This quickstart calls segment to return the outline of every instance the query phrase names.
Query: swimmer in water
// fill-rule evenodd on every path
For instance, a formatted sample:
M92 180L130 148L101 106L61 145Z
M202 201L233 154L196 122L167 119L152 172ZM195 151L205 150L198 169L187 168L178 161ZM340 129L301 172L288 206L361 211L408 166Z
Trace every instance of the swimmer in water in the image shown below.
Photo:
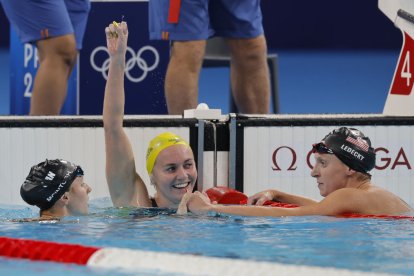
M269 190L258 193L249 198L248 204L257 206L228 206L211 204L205 201L205 196L197 191L190 199L186 198L189 211L196 213L206 213L210 211L237 215L252 216L302 216L317 215L336 216L348 213L378 215L404 215L414 211L409 205L396 195L382 188L375 186L371 183L371 176L369 172L374 168L376 155L369 138L360 131L354 128L341 127L332 131L320 142L313 145L313 151L315 163L310 175L316 179L321 196L326 197L320 202L311 199L274 190ZM298 205L298 208L283 208L259 206L269 200L278 201Z
M81 167L74 164L68 161L59 159L47 160L36 165L31 168L29 173L21 187L20 192L22 198L26 203L40 207L40 217L37 219L28 219L24 221L45 220L57 220L63 216L80 215L88 214L88 203L89 199L88 195L92 189L84 182L83 177L84 173Z
M119 207L133 206L138 207L160 207L177 208L183 196L189 191L193 191L197 177L197 170L193 152L189 144L182 137L170 132L160 134L151 141L148 147L146 157L146 166L151 183L155 187L156 193L154 197L150 197L145 183L136 171L134 154L128 137L123 127L125 97L124 92L125 58L128 36L127 22L115 23L109 25L105 30L107 41L107 46L110 58L108 77L106 84L104 102L103 115L106 151L106 177L113 205Z

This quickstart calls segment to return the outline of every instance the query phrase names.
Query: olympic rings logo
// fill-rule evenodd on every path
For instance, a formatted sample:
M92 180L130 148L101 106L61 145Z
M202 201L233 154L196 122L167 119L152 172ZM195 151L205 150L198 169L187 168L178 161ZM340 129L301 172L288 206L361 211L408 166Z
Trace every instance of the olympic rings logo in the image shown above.
M159 54L157 50L153 47L147 45L138 50L136 54L132 48L127 47L127 52L132 56L126 61L126 65L125 72L126 76L129 81L137 83L143 81L146 77L149 72L153 70L158 67L159 61ZM108 76L109 62L110 60L108 50L103 46L99 46L93 50L90 56L90 63L93 69L101 73L106 81ZM103 51L108 54L108 58L99 67L95 62L95 56L99 51ZM150 67L147 62L141 57L145 50L151 52L154 56L154 61ZM138 77L132 76L130 72L136 64L143 73Z

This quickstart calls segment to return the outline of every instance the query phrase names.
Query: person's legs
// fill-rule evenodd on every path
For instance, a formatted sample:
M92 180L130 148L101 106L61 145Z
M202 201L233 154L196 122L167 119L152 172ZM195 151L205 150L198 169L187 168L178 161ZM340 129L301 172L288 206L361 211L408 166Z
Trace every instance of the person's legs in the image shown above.
M73 34L61 36L40 40L36 43L38 50L40 64L34 82L32 93L30 115L59 115L60 111L65 99L67 91L67 85L68 79L76 62L77 56L76 42Z
M181 115L185 109L196 108L198 101L198 81L204 55L206 40L198 40L196 41L175 41L171 48L171 55L169 64L167 70L165 81L165 95L169 114Z
M82 41L90 5L89 0L56 0L42 1L22 0L20 1L2 1L3 7L11 23L14 27L23 43L36 43L38 50L40 64L37 72L32 90L31 108L30 115L58 115L65 99L67 82L77 57L77 49L81 49Z
M260 0L242 0L234 1L219 0L210 2L211 23L216 35L227 39L231 53L231 88L235 102L240 113L269 113L270 84L267 61L267 49L262 22L262 15L260 7Z
M149 21L150 39L157 40L168 40L172 41L170 59L165 78L165 95L169 114L176 114L181 115L185 109L196 108L198 100L198 81L205 50L206 40L215 32L211 29L208 9L209 1L205 0L183 0L179 9L175 9L169 0L151 0L149 3ZM170 15L175 13L179 11L178 21L170 22Z
M229 47L232 54L231 63L231 86L234 99L240 113L260 114L269 113L270 89L270 84L267 60L267 48L265 38L262 34L256 38L242 39L228 39Z

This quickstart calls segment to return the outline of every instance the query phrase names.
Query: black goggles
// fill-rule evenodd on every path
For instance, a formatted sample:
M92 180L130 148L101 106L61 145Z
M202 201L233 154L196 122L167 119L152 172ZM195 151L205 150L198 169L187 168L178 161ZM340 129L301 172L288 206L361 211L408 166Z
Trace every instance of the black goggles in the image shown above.
M319 153L334 154L334 152L324 144L321 141L320 143L314 144L312 146L313 149L312 150L313 153L317 152Z
M84 172L80 166L77 166L76 171L75 169L75 173L76 177L79 177L84 175Z

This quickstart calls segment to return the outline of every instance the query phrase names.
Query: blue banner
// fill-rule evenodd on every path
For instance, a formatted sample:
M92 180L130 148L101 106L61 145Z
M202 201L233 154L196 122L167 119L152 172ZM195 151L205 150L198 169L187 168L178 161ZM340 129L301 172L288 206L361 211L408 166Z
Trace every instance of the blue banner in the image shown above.
M124 2L92 2L91 11L89 15L83 46L80 57L79 79L80 95L80 115L102 115L104 91L108 72L109 56L106 47L105 26L114 21L127 21L129 30L128 47L126 57L125 88L125 114L168 114L164 94L164 79L169 57L169 43L165 41L150 41L148 29L148 1L126 1Z
M30 102L34 81L39 64L36 45L27 43L21 43L16 32L11 27L10 32L10 111L10 115L25 115L29 114L30 108ZM68 82L68 87L67 96L63 107L60 114L69 115L77 114L77 68L75 67Z

